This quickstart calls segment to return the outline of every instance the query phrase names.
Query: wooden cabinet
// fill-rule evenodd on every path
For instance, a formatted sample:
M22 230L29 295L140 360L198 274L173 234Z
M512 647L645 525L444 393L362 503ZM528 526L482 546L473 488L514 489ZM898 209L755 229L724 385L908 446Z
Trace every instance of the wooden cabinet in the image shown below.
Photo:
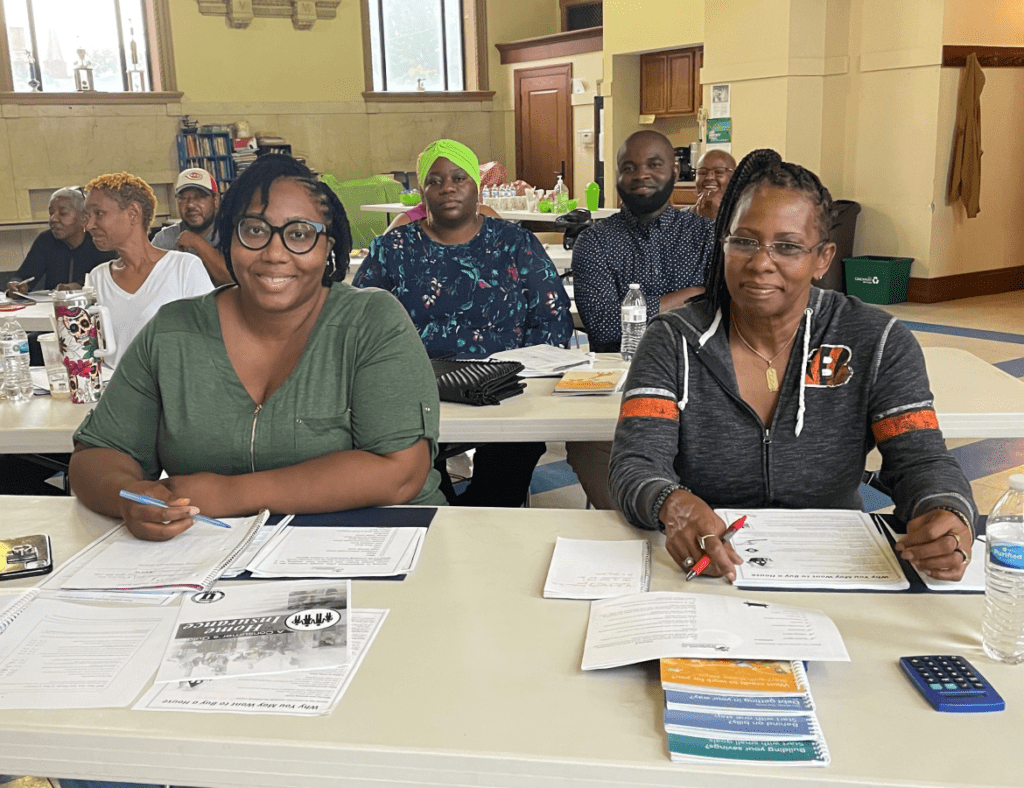
M701 94L699 80L699 70L702 63L702 47L697 47L641 55L640 81L641 89L640 114L661 117L678 117L695 115L700 106Z
M671 204L676 207L686 207L693 205L697 202L697 195L694 184L689 182L680 182L675 185L670 200Z

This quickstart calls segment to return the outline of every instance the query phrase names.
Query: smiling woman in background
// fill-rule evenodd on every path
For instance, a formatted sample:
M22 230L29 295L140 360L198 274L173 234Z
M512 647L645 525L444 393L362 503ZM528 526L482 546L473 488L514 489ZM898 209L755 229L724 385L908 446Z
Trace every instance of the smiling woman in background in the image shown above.
M260 158L237 179L223 199L217 221L222 254L237 284L163 307L128 350L100 402L77 433L70 468L71 485L78 497L94 511L124 518L135 536L164 541L188 528L197 512L216 517L250 514L262 508L281 513L328 512L372 505L443 503L431 465L438 432L438 390L426 356L409 318L389 293L356 290L332 280L336 257L346 258L352 247L345 211L335 195L302 164L287 156L270 155ZM118 497L121 489L152 496L172 505L166 509L132 503Z
M452 140L439 140L426 147L417 165L427 216L375 239L353 283L358 287L377 287L393 292L410 314L430 357L481 358L502 350L541 344L566 346L573 331L569 300L553 265L536 236L522 227L478 214L479 165L476 155L466 146ZM480 445L475 453L473 478L468 490L456 499L442 462L437 466L442 475L442 488L450 502L466 505L519 506L525 502L534 467L546 448L543 443L509 443Z
M628 519L639 527L665 530L668 553L682 566L707 553L714 571L733 580L739 555L719 539L726 529L714 507L863 508L859 488L868 452L877 446L882 456L881 480L891 492L899 519L907 521L907 536L896 548L919 569L939 579L960 580L969 561L975 508L965 475L947 450L934 411L922 351L908 329L890 314L840 293L811 287L828 269L836 248L830 240L831 196L815 175L798 165L783 162L775 151L761 150L748 155L738 167L722 199L705 297L653 319L636 353L625 389L611 460L611 484Z
M148 239L148 229L155 213L156 199L150 185L136 176L123 172L100 176L85 186L88 196L86 202L87 228L98 250L115 250L119 256L113 261L99 265L86 275L85 284L96 289L98 302L109 309L117 348L115 353L104 360L115 367L124 355L131 341L162 305L175 300L211 292L213 284L200 259L192 254L180 251L167 251L154 247Z

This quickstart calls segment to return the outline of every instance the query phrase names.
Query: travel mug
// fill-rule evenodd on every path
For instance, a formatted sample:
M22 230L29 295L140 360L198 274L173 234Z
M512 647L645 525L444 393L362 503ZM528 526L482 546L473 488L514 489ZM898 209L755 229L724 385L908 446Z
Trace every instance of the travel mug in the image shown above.
M57 336L64 365L67 371L71 398L74 403L89 403L98 401L103 389L101 374L102 359L115 352L116 346L112 333L104 328L111 326L111 318L108 308L97 304L96 289L89 287L76 291L53 291L53 298Z

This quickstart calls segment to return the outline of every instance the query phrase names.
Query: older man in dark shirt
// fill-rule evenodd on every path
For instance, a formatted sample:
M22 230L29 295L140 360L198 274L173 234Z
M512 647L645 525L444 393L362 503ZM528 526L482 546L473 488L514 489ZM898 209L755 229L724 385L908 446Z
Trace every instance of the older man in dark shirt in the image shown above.
M599 222L581 234L574 245L572 263L576 304L590 341L590 350L600 352L618 352L621 338L621 302L631 283L639 283L647 305L648 317L681 305L690 297L703 291L705 270L713 250L713 222L669 205L678 172L673 148L666 136L646 129L631 135L618 151L618 190L622 203L621 212Z

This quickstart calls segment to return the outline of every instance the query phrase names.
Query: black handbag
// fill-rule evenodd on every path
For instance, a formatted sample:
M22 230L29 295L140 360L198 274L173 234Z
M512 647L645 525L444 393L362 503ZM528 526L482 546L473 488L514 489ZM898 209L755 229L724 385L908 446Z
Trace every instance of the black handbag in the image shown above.
M556 218L554 224L556 228L564 230L563 245L566 250L571 250L577 238L582 231L592 226L594 222L590 211L584 208L578 208Z
M497 362L445 359L431 359L431 364L438 384L439 396L442 401L481 405L494 405L505 399L522 393L526 385L518 375L525 367L519 362L502 361Z

